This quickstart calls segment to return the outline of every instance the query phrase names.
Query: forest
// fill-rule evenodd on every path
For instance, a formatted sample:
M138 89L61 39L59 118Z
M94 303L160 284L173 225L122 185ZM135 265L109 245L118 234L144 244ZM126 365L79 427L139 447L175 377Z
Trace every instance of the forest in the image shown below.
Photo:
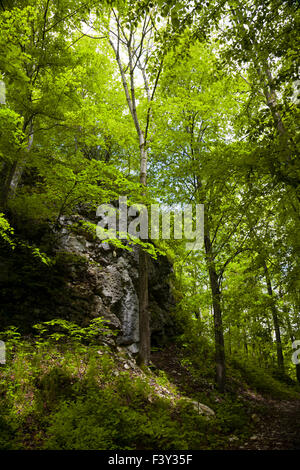
M100 450L111 451L300 450L300 270L299 47L300 13L298 0L0 0L0 450Z

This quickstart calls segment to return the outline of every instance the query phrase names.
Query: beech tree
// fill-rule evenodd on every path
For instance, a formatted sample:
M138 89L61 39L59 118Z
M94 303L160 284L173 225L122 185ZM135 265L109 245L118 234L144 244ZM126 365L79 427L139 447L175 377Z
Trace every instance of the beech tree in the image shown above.
M185 240L152 240L148 233L139 244L139 284L140 364L149 364L151 342L148 300L148 260L150 248L165 251L174 265L174 282L182 311L207 349L214 344L216 384L221 392L226 392L226 378L232 359L251 360L299 378L299 367L290 364L291 344L299 337L299 226L297 97L296 62L296 28L299 14L295 2L229 1L198 2L144 1L83 2L42 0L26 2L0 2L0 70L6 89L6 102L0 104L0 175L2 196L0 220L0 237L11 247L14 243L14 222L25 221L33 227L46 222L58 228L63 216L74 212L94 214L99 204L111 202L126 194L131 201L148 205L152 202L163 203L176 210L186 204L204 204L204 248L194 253L185 249ZM115 246L124 248L120 240L114 240ZM89 229L95 235L95 226L90 222Z
M156 28L155 21L156 10L150 9L139 16L136 2L129 2L128 5L122 5L118 8L108 8L106 15L102 16L98 28L100 33L106 37L113 51L118 68L124 91L129 112L134 124L138 142L140 156L139 177L140 184L144 189L143 194L146 198L148 151L148 144L150 128L152 123L152 107L163 64L163 56L158 54L154 42L154 37ZM139 352L139 364L148 364L150 357L150 324L148 308L148 253L140 246L139 251L139 329L140 333ZM97 28L97 21L93 27ZM141 217L145 216L141 212Z
M32 1L26 2L16 0L3 5L0 18L1 26L1 48L0 65L7 87L7 104L13 107L22 119L21 130L23 135L18 152L14 155L12 160L8 159L3 169L2 206L6 206L9 198L14 198L21 178L34 142L36 127L35 123L39 116L46 116L56 127L63 119L62 112L58 103L67 96L65 90L54 86L56 79L72 67L71 40L66 36L67 32L71 33L71 28L75 19L69 10L73 3L69 2ZM79 7L83 15L86 6L82 3ZM58 100L53 108L54 94ZM71 24L69 16L73 19ZM65 81L65 86L69 86Z

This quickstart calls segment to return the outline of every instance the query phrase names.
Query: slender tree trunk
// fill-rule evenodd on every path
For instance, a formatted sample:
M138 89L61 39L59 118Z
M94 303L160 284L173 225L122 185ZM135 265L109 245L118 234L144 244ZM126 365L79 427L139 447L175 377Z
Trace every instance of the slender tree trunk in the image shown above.
M243 330L244 346L244 350L247 356L248 356L248 350L247 335L245 327Z
M141 127L137 113L136 104L134 76L133 54L132 47L132 32L126 42L129 64L128 62L129 70L130 86L128 86L124 67L122 64L119 52L119 37L117 48L111 39L110 44L115 54L119 69L126 98L127 102L136 130L139 142L140 158L140 183L145 189L142 194L146 196L147 174L147 150L145 140L145 135ZM148 307L148 255L140 246L139 251L139 285L138 289L139 299L139 352L137 360L140 365L147 365L150 360L150 345L151 341L150 322Z
M32 146L33 142L33 122L32 117L29 124L28 144L24 155L22 152L21 159L15 160L8 170L4 183L1 198L1 203L3 208L6 208L9 200L15 197L16 192L26 165L27 158ZM23 128L23 133L25 130Z
M205 226L205 231L204 240L206 256L208 267L213 306L214 322L215 348L216 370L216 379L218 387L221 393L223 393L225 389L226 374L225 359L224 336L223 331L221 301L221 294L219 286L219 281L215 266L212 250L207 217L204 218L206 219Z
M276 93L274 86L274 82L268 63L264 72L258 67L258 73L262 82L264 95L265 95L266 103L271 113L275 128L278 134L280 144L282 151L281 153L286 169L280 169L276 168L276 172L281 180L287 183L297 189L299 184L299 178L296 171L293 171L294 163L298 154L297 147L292 137L290 136L288 131L284 124L278 105Z
M299 308L297 308L297 306L295 306L294 313L295 322L297 326L298 336L299 337L300 328L300 324L299 315L297 312L299 312ZM297 364L296 367L296 374L298 382L300 383L300 364ZM299 301L298 303L298 307L299 307ZM295 338L296 339L295 337L293 340L293 342Z
M269 67L267 67L266 72L268 86L264 88L264 92L266 99L266 103L269 108L273 118L275 128L276 128L282 143L286 147L288 144L289 139L287 131L285 127L280 113L278 109L277 99L275 90L273 88L273 79ZM288 161L292 160L288 152L286 156Z
M270 297L271 305L271 309L275 334L276 342L277 356L277 360L278 368L284 373L284 361L282 347L280 328L275 300L273 294L272 286L267 266L265 261L264 266L264 270L267 287L268 293Z
M287 315L287 325L290 338L292 343L294 342L296 338L295 337L293 333L293 330L290 321L289 317ZM296 377L298 382L300 383L300 362L299 364L295 364L296 372Z
M228 334L228 348L229 354L231 357L232 353L231 337L231 327L229 323Z
M150 358L150 340L151 336L150 329L150 325L148 307L148 256L146 252L141 248L139 248L139 348L138 361L139 365L148 365Z
M139 249L139 341L139 346L138 363L141 365L146 365L150 362L151 344L150 317L148 307L148 255L141 246ZM140 183L146 188L147 180L146 182L147 170L147 153L145 146L143 132L139 136L141 157L140 158Z
M300 364L297 364L295 365L296 369L296 377L299 384L300 384Z

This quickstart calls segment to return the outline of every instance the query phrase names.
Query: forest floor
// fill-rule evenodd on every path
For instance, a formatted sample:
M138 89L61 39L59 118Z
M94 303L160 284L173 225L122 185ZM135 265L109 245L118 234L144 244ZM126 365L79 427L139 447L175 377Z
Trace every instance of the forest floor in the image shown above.
M248 403L250 409L255 411L253 418L255 422L254 431L249 439L242 441L234 437L228 440L228 450L300 450L300 400L279 400L264 396L251 390L241 390L239 398ZM166 373L169 379L180 390L190 397L200 387L204 396L209 396L211 392L209 383L204 380L199 383L181 362L174 345L165 349L153 352L151 357L153 365Z
M257 424L257 428L254 435L247 441L240 446L234 448L238 449L253 450L300 450L300 401L277 401L269 399L263 399L266 410L266 412Z

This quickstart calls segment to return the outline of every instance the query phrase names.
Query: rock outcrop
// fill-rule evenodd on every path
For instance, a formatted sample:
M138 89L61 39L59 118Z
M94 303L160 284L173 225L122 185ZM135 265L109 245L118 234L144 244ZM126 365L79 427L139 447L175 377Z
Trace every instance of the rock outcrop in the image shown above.
M57 252L68 258L67 254L78 256L87 261L79 267L70 259L69 279L68 283L69 293L73 299L68 306L64 305L58 306L58 310L67 309L69 318L78 317L78 309L81 310L80 317L85 316L85 320L100 316L107 320L112 328L118 329L117 344L126 346L132 354L138 352L139 334L139 305L137 292L138 280L138 250L135 246L132 251L117 249L105 242L93 239L89 240L82 235L77 235L68 229L75 219L63 219L63 226ZM157 260L151 259L149 263L149 309L151 317L151 332L153 345L163 344L167 338L175 333L172 313L175 303L171 291L169 280L173 267L166 257L160 256Z
M127 347L132 354L138 352L139 334L139 307L137 291L138 283L138 251L137 246L131 251L114 247L93 237L82 225L83 215L75 215L68 218L62 217L59 225L53 232L47 227L41 236L40 232L33 242L49 254L54 262L49 267L42 263L28 250L20 248L7 253L0 250L0 285L1 295L0 314L1 324L4 328L12 324L19 325L23 332L31 333L33 324L55 318L62 318L86 326L91 319L102 316L113 330L117 330L117 335L107 339L117 345ZM172 266L166 257L161 256L156 260L151 259L149 263L149 307L151 318L152 345L162 345L166 339L176 333L172 313L174 302L169 281L172 270Z

